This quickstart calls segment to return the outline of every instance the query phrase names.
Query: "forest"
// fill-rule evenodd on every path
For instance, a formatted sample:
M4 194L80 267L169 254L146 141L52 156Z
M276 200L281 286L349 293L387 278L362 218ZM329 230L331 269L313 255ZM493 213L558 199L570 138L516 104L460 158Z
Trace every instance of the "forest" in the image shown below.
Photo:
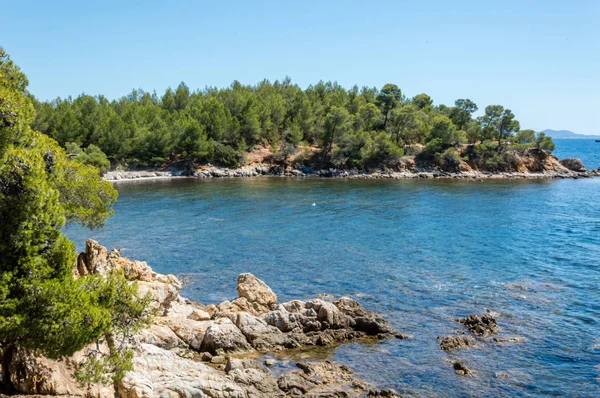
M326 168L369 170L380 168L396 169L405 155L413 156L419 167L440 167L449 171L457 171L462 160L481 170L498 171L513 171L518 153L532 149L553 151L554 147L551 138L530 130L520 130L520 124L511 110L499 105L488 105L480 117L473 117L479 108L471 99L457 99L452 106L436 105L427 93L408 98L396 84L385 84L381 89L355 86L348 90L333 82L320 82L303 89L286 77L282 82L265 80L253 86L234 81L229 87L220 89L213 87L193 91L183 82L174 90L170 88L161 96L138 89L112 102L103 96L81 95L77 97L41 102L31 97L37 112L31 127L52 137L80 162L94 165L104 171L110 168L156 168L183 161L196 165L210 163L225 167L236 167L244 164L248 152L261 147L272 151L271 162Z

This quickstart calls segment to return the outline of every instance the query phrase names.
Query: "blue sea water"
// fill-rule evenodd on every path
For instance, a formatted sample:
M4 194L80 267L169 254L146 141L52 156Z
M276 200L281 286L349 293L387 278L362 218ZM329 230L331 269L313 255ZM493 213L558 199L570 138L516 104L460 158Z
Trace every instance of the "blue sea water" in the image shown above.
M581 159L586 167L589 169L598 169L600 166L600 142L596 142L592 139L554 139L556 146L554 153L559 159L576 157Z
M600 396L600 179L541 181L468 181L408 180L404 181L321 179L249 178L204 180L190 179L116 183L120 196L114 215L102 229L92 231L71 225L66 233L82 247L86 238L93 238L110 248L122 248L122 255L148 262L157 272L177 274L191 280L182 294L207 304L236 297L236 276L242 272L252 272L272 286L280 301L312 298L320 293L351 296L386 318L400 331L415 336L408 340L389 340L373 344L351 343L330 351L330 358L350 366L360 376L378 385L418 396L537 397L558 396L581 397ZM481 342L479 348L445 353L439 349L437 336L464 331L454 318L488 310L496 312L502 337L522 337L522 343ZM456 375L451 365L459 359L477 371L474 378Z

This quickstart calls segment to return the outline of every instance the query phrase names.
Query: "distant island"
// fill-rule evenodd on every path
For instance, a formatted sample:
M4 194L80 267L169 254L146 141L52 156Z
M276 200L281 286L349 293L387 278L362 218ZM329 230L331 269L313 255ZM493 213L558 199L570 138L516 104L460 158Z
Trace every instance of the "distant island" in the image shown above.
M592 135L580 134L567 130L557 130L547 129L542 131L548 136L554 139L600 139L600 135Z

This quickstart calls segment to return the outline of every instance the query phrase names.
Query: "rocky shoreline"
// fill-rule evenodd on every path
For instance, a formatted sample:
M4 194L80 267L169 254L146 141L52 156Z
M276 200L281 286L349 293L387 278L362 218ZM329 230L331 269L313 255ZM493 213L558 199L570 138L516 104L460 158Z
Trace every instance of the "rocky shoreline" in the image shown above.
M552 179L566 179L589 178L600 176L600 170L590 170L586 169L572 170L565 167L539 172L503 172L493 173L474 170L459 172L449 172L441 170L424 170L404 171L382 170L369 173L353 170L339 170L335 169L323 170L316 170L309 168L295 169L266 164L260 164L234 169L223 168L212 166L204 167L190 174L186 174L180 170L109 171L103 175L106 180L114 182L182 178L226 178L259 177L343 178L354 179L442 179L482 180L523 179L535 180Z
M417 168L414 157L408 157L401 162L396 169L373 170L369 172L354 170L323 169L319 170L304 166L300 167L284 166L266 163L255 163L234 169L217 167L210 164L194 167L188 167L187 171L174 168L167 168L163 170L123 171L111 171L104 174L104 178L109 181L123 181L191 177L196 178L229 178L269 176L274 177L313 177L363 179L410 179L421 178L430 179L434 178L476 180L515 179L547 179L570 178L588 178L600 176L600 170L588 170L578 158L569 158L561 160L543 151L518 158L518 166L512 172L490 172L474 169L463 161L453 170L443 170L439 168L429 169Z
M79 384L74 375L79 364L94 350L106 350L105 343L92 344L70 357L53 360L18 347L8 367L8 374L18 396L47 396L113 398L172 397L246 398L262 397L269 398L299 397L312 398L339 397L401 397L392 389L381 390L355 376L347 366L327 360L318 360L309 353L329 349L348 342L374 342L386 339L407 339L412 338L393 329L385 319L364 308L355 300L348 297L334 298L329 296L306 301L296 300L280 303L275 293L261 280L249 273L240 274L237 279L238 298L218 304L204 305L181 297L182 281L175 276L156 273L144 262L130 260L121 256L118 250L109 251L93 240L87 240L86 251L79 255L74 272L75 278L91 274L105 275L113 270L122 270L127 280L137 284L139 297L151 297L150 308L155 315L150 325L134 335L127 344L134 352L133 367L117 385ZM454 320L461 328L448 335L438 337L439 350L446 353L457 352L448 358L457 377L476 377L478 371L460 359L460 350L525 341L523 337L500 334L495 314L489 311L481 315L472 315ZM279 368L276 358L293 358L293 352L306 352L291 370L287 365L282 373L270 370Z
M256 359L267 353L314 347L333 347L339 344L366 338L374 339L409 338L392 329L386 321L347 296L329 301L319 299L279 303L276 295L263 281L248 273L239 275L237 282L238 298L209 306L188 300L180 295L182 283L176 276L157 274L145 263L121 257L118 250L108 251L96 242L88 239L85 252L80 254L74 272L76 277L92 274L104 275L114 269L122 269L128 281L137 283L139 297L149 295L152 299L150 305L155 314L151 325L135 335L130 343L134 353L134 369L127 373L116 388L111 385L80 385L73 375L80 361L97 346L93 344L68 358L52 360L19 348L8 368L12 384L19 394L83 397L130 398L153 397L198 397L221 398L284 397L400 397L394 391L377 389L354 376L348 367L328 361L303 361L297 363L296 368L275 378L267 365L273 365L272 360L260 361Z

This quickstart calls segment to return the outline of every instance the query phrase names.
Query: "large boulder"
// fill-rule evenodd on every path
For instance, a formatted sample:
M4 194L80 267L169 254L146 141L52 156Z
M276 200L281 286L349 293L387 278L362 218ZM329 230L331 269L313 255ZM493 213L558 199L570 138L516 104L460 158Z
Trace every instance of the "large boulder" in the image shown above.
M318 308L317 316L317 320L322 324L322 328L326 328L339 329L346 328L350 326L350 318L338 309L338 308L335 304L322 301L323 300L314 300L311 304L311 308L315 309Z
M237 290L239 297L246 298L249 302L258 304L267 307L271 307L276 304L277 298L275 294L267 284L250 273L241 273L237 279Z
M108 257L108 253L106 248L102 246L97 242L89 238L86 242L86 251L80 254L77 260L77 271L80 276L84 276L90 274L98 274L105 275L109 270Z
M173 352L148 344L142 344L136 352L134 359L134 370L127 373L118 387L118 393L121 398L164 397L200 397L223 398L247 398L248 394L243 388L221 372L202 363L180 357Z
M229 318L222 318L211 322L205 333L201 346L200 351L204 352L208 352L214 355L221 355L225 353L233 353L248 352L252 350L251 346L244 335L232 322Z
M282 350L286 348L293 348L297 346L289 337L276 327L269 324L262 319L258 318L247 312L240 312L236 314L235 324L241 331L247 339L250 344L256 349L260 351L275 351Z
M585 171L585 168L583 163L580 159L576 158L565 158L567 159L560 160L560 164L567 168L567 169L578 172Z

